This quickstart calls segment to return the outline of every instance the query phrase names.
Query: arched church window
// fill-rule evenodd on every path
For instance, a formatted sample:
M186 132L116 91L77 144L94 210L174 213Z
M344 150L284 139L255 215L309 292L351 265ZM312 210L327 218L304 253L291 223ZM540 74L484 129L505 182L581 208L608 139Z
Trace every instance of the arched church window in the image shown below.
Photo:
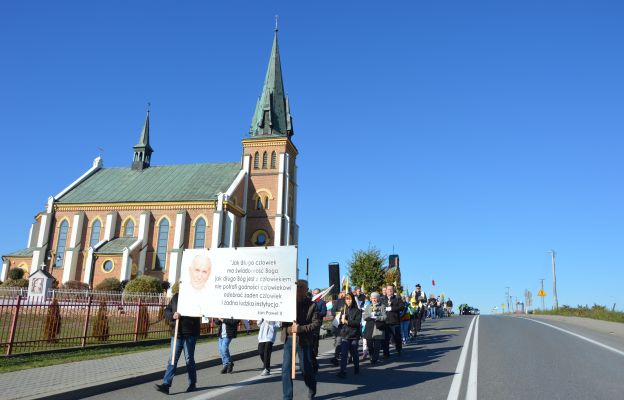
M129 219L126 223L124 229L124 237L133 237L134 233L134 224L133 220Z
M205 243L206 223L204 219L203 218L199 218L196 223L195 225L194 248L204 248Z
M274 150L271 155L271 169L275 169L276 167L276 153Z
M266 150L263 154L262 165L262 169L266 169L267 167L267 155L268 157Z
M257 210L261 210L262 208L262 199L259 195L256 200L256 208Z
M265 198L265 203L264 207L265 209L269 209L269 198L267 195Z
M254 159L254 169L258 169L259 167L259 152L255 152Z
M101 223L100 220L95 220L92 225L91 234L89 243L90 247L94 247L100 240L101 227Z
M165 269L168 242L169 228L169 222L165 217L161 222L159 226L158 236L157 243L157 248L156 259L154 267L155 270L159 270L161 271Z
M60 225L58 238L56 250L56 256L54 266L55 267L59 268L63 266L67 237L68 230L69 226L68 222L65 219Z

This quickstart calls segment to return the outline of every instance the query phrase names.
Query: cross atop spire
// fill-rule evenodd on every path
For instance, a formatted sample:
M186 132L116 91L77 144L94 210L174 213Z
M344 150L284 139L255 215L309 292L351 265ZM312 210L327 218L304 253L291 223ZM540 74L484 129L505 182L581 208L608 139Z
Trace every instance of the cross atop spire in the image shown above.
M132 165L132 169L137 170L142 170L148 168L150 165L151 155L153 152L149 142L149 117L151 104L148 102L148 108L144 126L141 133L138 144L133 146L134 154Z
M283 85L281 65L278 42L277 15L276 17L276 25L272 49L266 74L261 96L258 100L250 129L251 136L282 136L290 137L294 134L293 130L288 98L285 94Z

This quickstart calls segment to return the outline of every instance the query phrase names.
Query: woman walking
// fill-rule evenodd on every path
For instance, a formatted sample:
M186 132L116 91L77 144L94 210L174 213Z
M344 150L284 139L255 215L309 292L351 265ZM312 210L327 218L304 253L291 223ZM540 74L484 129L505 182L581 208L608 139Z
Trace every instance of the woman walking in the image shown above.
M365 329L364 336L367 340L369 350L371 359L371 364L376 364L379 360L379 354L385 335L385 318L386 320L385 308L380 300L380 295L377 291L370 294L371 304L366 307L363 314L363 318L365 322Z
M353 360L355 374L359 374L359 360L358 345L361 334L361 326L362 312L358 307L353 295L348 292L345 296L346 307L344 312L341 316L341 347L340 370L337 377L346 378L346 371L348 356L349 353Z

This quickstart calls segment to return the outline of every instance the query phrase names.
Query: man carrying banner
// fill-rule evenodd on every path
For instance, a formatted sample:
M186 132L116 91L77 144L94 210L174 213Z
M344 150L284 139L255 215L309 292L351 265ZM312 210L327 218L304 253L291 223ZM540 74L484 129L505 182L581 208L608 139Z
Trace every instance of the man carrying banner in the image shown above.
M293 400L293 383L291 379L293 339L292 333L296 333L296 349L299 355L299 361L304 377L304 381L308 389L308 398L313 399L316 395L316 372L313 367L312 360L313 334L318 330L321 323L318 313L316 303L307 297L308 286L308 282L300 279L297 283L297 304L296 321L292 323L282 323L282 341L284 342L282 370L283 400Z
M179 358L184 349L189 385L186 392L192 392L196 390L196 383L197 379L196 368L194 357L195 345L200 332L201 317L188 317L180 315L177 311L178 299L178 292L172 298L164 311L165 320L171 325L172 335L171 342L172 350L168 353L170 354L162 384L155 384L156 390L163 393L168 394L173 378L175 374ZM179 320L177 334L176 339L175 320ZM174 353L174 359L172 363L171 356L172 352Z

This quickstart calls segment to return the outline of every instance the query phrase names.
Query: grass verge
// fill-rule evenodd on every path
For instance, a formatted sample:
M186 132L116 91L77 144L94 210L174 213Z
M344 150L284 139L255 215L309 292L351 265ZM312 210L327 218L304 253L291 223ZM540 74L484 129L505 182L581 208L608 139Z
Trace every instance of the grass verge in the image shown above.
M551 315L572 316L581 317L614 322L624 323L624 312L618 311L613 311L609 310L604 306L594 304L591 308L587 306L583 306L571 307L566 305L562 306L557 310L535 310L533 314Z
M90 348L40 354L26 354L0 358L0 373L10 372L32 368L50 366L88 360L96 359L160 349L170 347L169 343L164 343L143 343L139 345L122 345L111 347L108 346L100 348L94 347ZM198 344L217 340L214 336L201 338Z

